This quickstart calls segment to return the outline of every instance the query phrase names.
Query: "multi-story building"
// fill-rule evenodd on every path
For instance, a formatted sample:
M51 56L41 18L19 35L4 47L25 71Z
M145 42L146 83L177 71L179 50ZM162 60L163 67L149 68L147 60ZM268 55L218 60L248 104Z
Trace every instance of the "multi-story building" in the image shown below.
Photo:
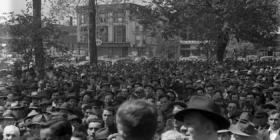
M123 3L121 4L115 4L97 5L96 22L96 38L102 40L102 44L98 48L98 56L109 56L111 57L116 56L121 57L125 57L131 54L143 55L146 49L145 38L143 28L137 21L136 17L131 13L133 13L131 9L135 9L141 6L139 5L128 3ZM88 25L89 21L88 17L88 6L80 6L76 9L77 13L77 38L78 46L81 51L81 55L88 55Z

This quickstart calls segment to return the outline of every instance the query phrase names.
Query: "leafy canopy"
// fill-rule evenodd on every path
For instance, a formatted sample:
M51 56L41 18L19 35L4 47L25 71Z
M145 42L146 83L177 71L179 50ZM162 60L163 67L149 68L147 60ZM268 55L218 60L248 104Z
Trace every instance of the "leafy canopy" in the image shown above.
M233 35L236 39L269 45L272 43L279 26L279 13L278 9L279 4L278 0L153 0L148 7L141 9L137 9L141 19L141 23L147 27L155 26L155 23L162 23L158 24L161 28L161 32L164 37L169 38L176 36L180 36L184 40L190 40L194 39L199 40L210 40L215 41L219 40L219 35Z

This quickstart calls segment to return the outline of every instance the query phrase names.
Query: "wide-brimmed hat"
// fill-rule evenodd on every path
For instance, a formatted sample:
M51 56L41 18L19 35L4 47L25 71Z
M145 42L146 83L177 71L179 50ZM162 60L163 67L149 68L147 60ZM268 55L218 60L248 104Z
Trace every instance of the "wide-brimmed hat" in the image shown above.
M223 133L227 133L232 132L228 129L224 129L222 130L218 130L217 133L219 134Z
M73 110L70 104L66 102L64 103L58 108L62 110L73 111Z
M39 106L37 104L31 103L30 102L29 109L39 109Z
M254 124L250 122L246 123L240 123L242 122L235 124L237 125L232 125L229 129L232 133L237 135L249 137L253 137L257 135L258 133L258 132L255 128Z
M225 129L229 128L230 124L230 122L225 118L221 115L221 111L219 106L212 101L212 100L205 96L192 96L187 106L187 109L185 109L179 112L175 115L175 119L182 122L184 121L184 116L185 116L192 112L198 112L205 116L212 121L218 126L218 130Z
M33 116L30 123L33 124L44 125L47 121L51 120L51 116L50 113L43 112L43 113L35 115L36 116Z
M39 114L37 111L33 110L29 113L28 113L27 117L24 119L28 119L33 117Z
M23 106L22 106L17 102L13 103L12 102L10 109L12 110L21 109L25 107Z

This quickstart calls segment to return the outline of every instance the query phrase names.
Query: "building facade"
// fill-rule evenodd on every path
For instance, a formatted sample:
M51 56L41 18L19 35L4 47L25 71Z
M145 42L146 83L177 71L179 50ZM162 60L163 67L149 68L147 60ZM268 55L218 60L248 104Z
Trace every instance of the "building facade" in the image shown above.
M145 42L145 38L143 28L137 21L135 17L130 10L139 7L139 5L128 3L124 3L122 4L114 4L98 5L96 6L97 10L96 17L96 36L97 40L101 40L102 44L98 47L97 51L98 56L123 57L125 57L131 54L144 55L145 53L146 46ZM88 6L80 6L76 9L77 13L77 38L78 46L80 49L80 55L88 55L88 25L89 21L88 17Z

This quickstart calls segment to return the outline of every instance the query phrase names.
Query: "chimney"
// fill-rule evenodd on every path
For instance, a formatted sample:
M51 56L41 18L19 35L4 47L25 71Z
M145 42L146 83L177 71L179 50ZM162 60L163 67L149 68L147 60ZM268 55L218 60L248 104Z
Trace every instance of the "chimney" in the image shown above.
M70 16L69 26L73 26L73 18L74 17Z

